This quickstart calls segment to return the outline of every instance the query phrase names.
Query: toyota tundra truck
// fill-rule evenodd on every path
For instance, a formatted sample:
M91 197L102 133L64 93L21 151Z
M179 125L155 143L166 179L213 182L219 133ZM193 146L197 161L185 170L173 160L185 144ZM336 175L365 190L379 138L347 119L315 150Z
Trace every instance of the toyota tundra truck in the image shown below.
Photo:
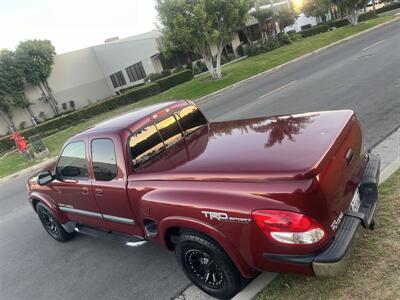
M374 228L373 217L378 195L377 186L379 177L380 159L364 149L361 126L352 110L317 112L210 123L192 101L178 101L158 104L138 109L94 126L75 136L66 142L56 162L28 180L29 200L48 234L58 241L65 242L78 233L105 238L133 247L153 242L174 251L178 262L189 279L202 290L216 298L225 299L233 297L249 280L261 271L279 272L318 276L334 276L345 268L355 241L362 230Z

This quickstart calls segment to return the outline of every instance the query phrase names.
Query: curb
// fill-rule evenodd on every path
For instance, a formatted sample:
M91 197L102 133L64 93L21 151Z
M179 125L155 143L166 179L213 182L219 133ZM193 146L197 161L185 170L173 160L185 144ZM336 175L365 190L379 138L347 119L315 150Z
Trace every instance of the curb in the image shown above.
M40 169L53 162L57 159L57 157L54 157L47 159L23 170L10 175L2 178L0 178L0 183L3 183L20 176L33 171Z
M372 31L378 28L382 27L400 20L400 15L390 20L372 27L370 28L352 35L318 49L291 60L287 62L267 70L240 81L233 84L211 93L194 100L195 103L203 102L203 103L207 102L208 98L210 98L228 90L242 85L254 79L279 69L288 65L296 62L319 53L325 50L347 41L355 38Z

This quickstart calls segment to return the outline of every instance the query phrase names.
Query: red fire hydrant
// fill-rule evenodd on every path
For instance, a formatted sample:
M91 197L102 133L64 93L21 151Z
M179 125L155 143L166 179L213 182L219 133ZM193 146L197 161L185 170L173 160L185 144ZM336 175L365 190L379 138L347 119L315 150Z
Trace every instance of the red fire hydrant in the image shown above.
M31 156L27 145L24 137L18 132L13 132L10 138L10 139L15 141L16 147L21 154L23 154L26 159L29 160L31 159Z

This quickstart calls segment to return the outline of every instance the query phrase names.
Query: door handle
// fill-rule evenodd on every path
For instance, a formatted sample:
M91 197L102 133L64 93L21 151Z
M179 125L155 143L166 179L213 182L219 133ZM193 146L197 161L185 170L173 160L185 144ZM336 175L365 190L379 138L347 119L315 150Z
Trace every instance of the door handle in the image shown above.
M89 189L87 188L82 188L82 194L84 195L88 195L89 193Z
M95 194L98 196L103 196L103 190L101 189L95 189Z

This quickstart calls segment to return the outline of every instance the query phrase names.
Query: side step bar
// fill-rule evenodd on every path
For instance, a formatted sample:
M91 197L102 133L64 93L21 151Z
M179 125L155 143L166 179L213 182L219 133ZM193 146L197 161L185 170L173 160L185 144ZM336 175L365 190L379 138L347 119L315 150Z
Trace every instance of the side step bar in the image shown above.
M101 238L113 241L118 243L124 245L132 247L138 247L143 245L147 243L148 242L144 239L138 236L133 236L120 233L103 231L88 227L81 225L75 227L75 231L89 236Z

